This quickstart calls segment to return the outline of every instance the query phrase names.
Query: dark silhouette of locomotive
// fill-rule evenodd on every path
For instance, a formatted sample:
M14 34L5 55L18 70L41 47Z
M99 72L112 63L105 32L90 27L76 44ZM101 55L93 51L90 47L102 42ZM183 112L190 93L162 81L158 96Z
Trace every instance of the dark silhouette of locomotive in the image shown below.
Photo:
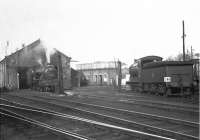
M58 84L57 67L56 66L51 64L47 64L41 72L35 72L33 75L33 89L45 92L51 91L49 92L55 92L56 89Z
M165 96L172 95L188 95L192 93L193 89L193 63L189 61L162 61L162 58L158 56L147 56L137 60L134 65L132 65L129 69L130 77L130 81L126 83L129 84L132 90L136 91L145 92L149 92L154 94L167 95Z
M41 72L33 72L32 77L32 87L35 91L36 90L44 92L55 92L57 91L59 87L58 69L56 65L50 64L48 64L44 66L42 70L39 71ZM80 82L80 86L86 86L88 82L86 79L84 74L80 72L76 71L72 69L71 71L72 73L72 85L77 87L79 86L78 83ZM79 82L78 80L79 78L80 80Z

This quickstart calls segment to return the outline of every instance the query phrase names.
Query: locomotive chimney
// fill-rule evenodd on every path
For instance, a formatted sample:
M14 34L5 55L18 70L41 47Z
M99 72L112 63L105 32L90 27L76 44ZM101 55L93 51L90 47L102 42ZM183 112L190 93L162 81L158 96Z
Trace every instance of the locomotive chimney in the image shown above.
M24 42L22 45L22 48L26 47L25 46Z

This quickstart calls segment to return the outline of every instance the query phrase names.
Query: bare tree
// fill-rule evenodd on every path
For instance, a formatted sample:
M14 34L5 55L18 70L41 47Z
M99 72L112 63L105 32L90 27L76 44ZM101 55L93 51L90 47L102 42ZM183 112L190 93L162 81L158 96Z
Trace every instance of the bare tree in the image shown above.
M180 53L175 56L170 56L166 58L166 61L183 61L183 53ZM185 60L188 61L194 58L199 58L200 54L198 53L193 54L195 55L191 54L191 52L187 51L187 53L185 55Z

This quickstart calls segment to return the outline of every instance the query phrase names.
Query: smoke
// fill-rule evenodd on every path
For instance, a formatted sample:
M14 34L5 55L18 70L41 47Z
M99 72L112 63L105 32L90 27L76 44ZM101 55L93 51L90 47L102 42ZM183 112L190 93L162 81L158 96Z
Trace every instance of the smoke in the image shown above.
M43 66L42 61L42 59L40 58L36 61L42 66Z
M47 59L46 56L46 52L44 44L40 41L38 44L34 44L37 46L35 47L34 47L32 51L31 51L33 59L33 61L37 61L35 62L40 65L42 67L44 67L45 66L47 62L46 63Z
M47 63L50 63L50 59L51 55L53 55L55 53L55 49L53 48L46 48L46 53Z
M21 49L20 53L17 54L13 59L15 58L17 62L14 64L22 67L24 66L33 67L31 66L36 66L40 65L42 69L43 68L44 68L47 63L50 63L50 56L56 52L54 48L49 45L48 46L46 42L40 40L36 40L36 41L26 46Z
M19 50L17 50L17 53L15 53L9 58L14 59L15 59L15 63L14 64L12 63L9 65L14 65L20 67L28 67L37 66L38 64L42 66L43 65L45 64L46 58L44 49L42 45L41 45L39 40L37 40L32 43L26 46L25 46Z
M47 62L48 63L50 63L50 59L51 55L52 55L56 52L54 48L46 42L43 40L42 43L45 49L46 56Z
M40 66L40 70L38 71L43 71L45 67L46 61L44 65L43 61L44 62L42 59L43 58L39 58L36 60L37 62Z

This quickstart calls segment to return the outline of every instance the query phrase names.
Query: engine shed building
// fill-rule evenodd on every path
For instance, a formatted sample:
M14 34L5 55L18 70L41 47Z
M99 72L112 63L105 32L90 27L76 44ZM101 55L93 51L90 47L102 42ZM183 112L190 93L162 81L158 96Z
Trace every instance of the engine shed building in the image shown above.
M32 73L36 71L42 71L44 67L47 63L47 51L44 45L40 39L39 39L26 46L23 46L22 49L18 50L10 55L5 57L4 59L0 61L0 88L6 88L11 90L18 89L24 89L31 88L32 86ZM62 65L64 69L63 70L63 77L65 84L63 84L64 88L66 88L66 89L71 87L71 73L70 62L71 58L56 50L57 52L61 54ZM56 61L55 61L51 63L56 63Z

